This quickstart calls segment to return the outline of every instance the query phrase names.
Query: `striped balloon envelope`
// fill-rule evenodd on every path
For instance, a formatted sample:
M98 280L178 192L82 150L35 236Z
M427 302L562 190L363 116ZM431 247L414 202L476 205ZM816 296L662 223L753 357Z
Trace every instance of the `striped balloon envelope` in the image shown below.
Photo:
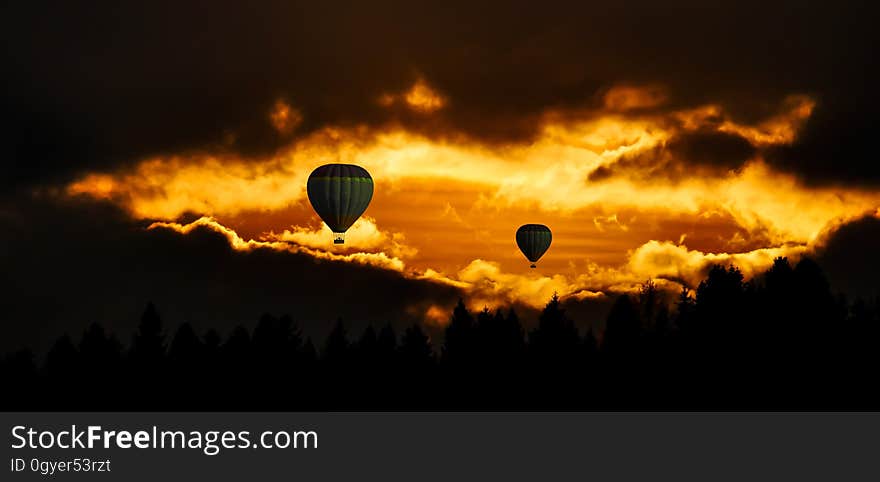
M315 211L331 230L334 234L334 244L343 244L345 233L366 210L372 198L374 186L372 177L365 169L359 166L350 164L327 164L317 168L310 174L307 184L307 192L310 203Z
M516 241L520 250L531 263L530 268L536 268L535 264L549 248L552 241L552 235L551 231L547 226L540 224L526 224L519 227L516 233Z

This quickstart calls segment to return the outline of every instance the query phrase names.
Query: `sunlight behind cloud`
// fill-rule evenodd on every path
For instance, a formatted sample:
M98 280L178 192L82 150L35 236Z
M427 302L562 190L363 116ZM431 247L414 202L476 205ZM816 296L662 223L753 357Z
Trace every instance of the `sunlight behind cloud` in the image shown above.
M262 240L290 242L298 245L320 250L335 252L343 252L353 250L371 251L386 250L394 257L403 258L411 258L417 254L417 249L406 245L405 235L399 232L391 233L384 232L379 229L374 219L363 217L356 221L346 233L346 240L344 245L336 245L329 242L333 239L333 233L323 221L319 229L312 229L307 227L295 226L280 233L269 232L263 235Z
M536 138L524 143L486 144L471 139L422 135L395 124L378 127L327 127L311 132L268 158L249 159L228 155L195 154L150 158L125 171L89 173L67 186L67 194L91 196L123 205L135 218L161 221L151 225L187 233L197 225L223 233L236 250L260 247L305 253L321 258L370 264L466 290L476 303L520 302L539 307L554 292L581 299L634 290L649 277L692 286L711 263L735 263L749 276L769 266L775 256L800 256L821 244L821 232L879 208L880 192L871 189L808 186L792 175L777 171L763 161L760 152L736 169L712 173L685 165L680 178L620 174L592 179L595 169L614 165L624 156L644 154L682 134L711 131L738 136L757 148L791 143L816 104L808 96L788 96L777 113L751 126L735 122L717 104L671 112L633 115L620 112L662 105L667 95L661 88L620 86L606 92L604 112L546 112ZM345 247L332 247L328 228L302 213L310 212L305 195L306 177L316 166L333 162L355 163L369 170L376 182L376 195L364 218L351 227ZM548 274L529 272L511 239L517 225L540 220L554 227L554 244L543 264ZM446 101L421 79L407 93L388 97L390 103L400 102L428 111L442 108ZM245 240L223 220L246 215L251 239ZM186 212L208 216L188 224L174 223ZM293 107L278 104L274 115L290 118ZM277 213L289 213L290 221L278 220Z
M422 113L429 114L439 110L445 107L448 100L426 82L424 78L419 78L407 91L397 94L385 93L378 97L378 104L387 108L399 103L404 105L411 110Z
M372 253L360 252L345 254L339 254L318 250L281 241L258 241L251 239L246 240L242 238L233 230L221 224L209 217L202 217L190 223L184 224L172 222L154 222L146 229L168 229L186 235L197 229L206 229L220 234L227 239L231 248L240 251L249 251L257 249L270 249L295 253L303 253L317 258L335 261L352 262L402 272L405 267L403 261L395 257L387 255L383 252Z
M289 104L282 100L277 100L270 114L270 120L274 128L281 134L289 134L299 126L303 122L303 117L300 111L294 108Z
M642 86L620 85L613 87L607 91L604 97L604 104L607 109L613 111L625 111L633 109L656 107L666 102L667 96L664 88L658 85L650 86Z

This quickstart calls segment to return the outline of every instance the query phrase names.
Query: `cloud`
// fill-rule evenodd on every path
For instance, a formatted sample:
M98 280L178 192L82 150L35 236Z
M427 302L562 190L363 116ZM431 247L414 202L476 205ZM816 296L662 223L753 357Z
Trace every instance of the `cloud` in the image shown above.
M2 181L6 186L63 184L85 172L121 170L143 160L199 151L261 160L290 141L267 116L281 99L303 117L289 136L304 136L331 126L374 128L391 122L436 141L462 137L488 144L528 143L543 131L542 119L548 111L615 113L629 117L716 105L729 114L730 125L718 128L764 146L791 138L790 122L771 121L781 99L807 94L817 107L804 135L771 159L773 165L817 184L876 183L871 117L877 111L874 6L860 4L830 10L788 1L758 8L740 2L716 9L668 8L635 0L603 6L547 3L536 9L521 2L477 8L457 1L414 11L384 0L368 6L346 1L343 16L314 3L269 1L252 10L232 3L216 4L208 14L194 6L177 7L170 17L162 1L143 8L98 1L86 8L56 7L49 21L43 6L18 3L4 6L4 18L16 18L1 32L8 46L3 59L10 68L2 101L4 107L3 144L9 146ZM411 98L409 105L432 111L430 115L406 115L375 102L386 93ZM146 24L163 26L150 32L138 27ZM803 102L791 112L808 111ZM830 155L845 148L846 156Z
M436 111L446 106L447 100L427 84L423 79L419 79L405 94L403 98L409 107L417 111L429 113Z
M373 252L384 250L388 250L390 254L396 258L412 258L419 252L416 248L406 245L405 235L399 232L389 233L384 232L379 229L374 219L367 217L361 217L346 232L344 245L328 244L333 238L333 234L329 227L323 223L317 230L306 227L296 226L277 234L272 231L263 235L263 240L270 241L280 241L294 243L301 246L334 252L339 251L348 251L352 249Z
M777 242L804 241L818 232L831 219L855 214L877 204L880 192L866 189L804 186L797 177L778 172L760 159L744 162L754 152L743 139L720 131L680 133L665 130L664 122L642 119L633 121L612 116L580 121L570 119L548 120L540 138L528 144L497 147L475 143L437 141L389 125L382 129L324 129L302 138L274 156L255 162L233 157L221 158L207 155L150 159L132 169L113 174L90 174L67 186L68 193L115 199L139 217L173 219L188 211L214 216L253 210L280 210L303 200L306 175L315 167L326 162L355 162L367 168L379 182L391 188L410 179L433 179L473 184L485 193L480 202L501 207L528 201L547 211L574 210L595 205L667 210L694 213L706 207L728 211L744 226L752 230L764 225L778 236ZM605 176L584 183L598 169L615 170L616 164L626 170L661 171L666 178L676 168L680 175L675 183L661 182L649 175ZM702 176L690 166L703 164L737 168L736 172L724 171L722 175ZM690 163L674 156L693 158ZM645 154L660 153L660 157Z
M274 105L270 113L269 118L274 128L282 135L289 135L303 122L303 114L283 100L277 100Z
M424 317L426 324L444 327L449 323L451 311L449 307L442 307L435 305L430 305L425 312Z
M664 128L665 134L642 148L628 151L596 168L587 178L592 181L600 181L616 176L660 182L699 177L719 177L741 168L749 162L761 158L767 149L792 144L805 121L809 118L815 105L815 100L803 95L793 95L784 99L778 111L753 124L738 123L718 104L709 104L690 109L668 113Z
M780 111L754 125L740 124L728 119L721 122L717 127L719 132L740 136L749 141L754 147L783 146L794 144L799 133L804 125L812 115L817 102L810 96L794 94L784 98Z
M788 257L794 261L809 250L806 245L796 245L758 249L742 253L705 253L669 242L650 241L633 251L625 268L635 275L645 278L660 278L681 283L688 287L693 288L704 278L710 266L714 264L738 266L746 278L750 278L768 269L776 257Z
M88 323L99 322L116 331L126 344L147 301L155 301L169 330L184 320L193 323L199 330L214 328L224 332L241 323L252 327L262 312L291 314L309 335L322 340L340 315L356 333L368 324L393 323L398 329L423 319L423 313L409 314L408 306L452 306L463 293L449 285L402 275L403 263L378 253L335 254L290 245L242 239L231 230L205 217L184 225L167 224L148 225L133 221L123 212L107 202L84 201L60 204L43 198L19 203L0 219L0 247L5 255L0 287L5 294L0 304L4 321L0 353L27 345L41 351L65 330L76 337Z
M452 277L432 271L424 273L423 277L456 286L468 294L469 304L476 309L485 306L495 307L513 303L522 303L533 308L541 308L555 292L564 300L570 298L580 301L608 298L620 293L636 293L646 280L655 280L660 288L677 292L683 286L694 289L705 276L710 266L716 264L738 266L748 279L770 268L775 257L786 256L794 261L809 251L807 246L799 245L758 249L742 253L706 253L669 242L649 241L631 252L626 263L616 267L604 267L589 263L572 276L559 274L547 275L536 272L525 274L505 272L499 263L478 259L472 261Z
M873 288L872 230L877 220L873 215L832 228L813 246L794 244L735 253L704 252L667 241L649 241L632 250L623 264L610 266L574 261L570 273L556 273L539 270L514 271L493 260L475 259L448 275L432 269L418 270L383 252L336 253L279 240L249 240L211 218L203 217L188 223L134 221L110 203L81 200L60 204L47 197L0 210L0 226L5 234L0 240L0 248L8 254L0 287L7 294L2 305L6 322L5 350L17 342L38 346L50 342L40 334L81 330L87 322L98 321L120 331L125 341L145 302L153 299L171 324L189 320L198 326L228 329L238 322L255 320L260 312L292 313L313 336L324 336L335 316L342 316L356 326L393 321L399 326L418 321L440 330L450 307L462 296L473 309L514 305L528 314L540 309L555 291L585 324L599 320L616 293L636 292L642 283L653 278L662 289L675 293L682 285L694 288L711 264L735 264L750 278L768 267L776 256L787 256L793 260L804 254L818 253L835 283L844 279L856 294Z
M147 229L168 229L186 235L195 231L207 229L220 234L226 239L231 247L238 251L251 251L257 249L269 249L283 252L304 253L316 258L337 261L343 261L374 266L399 272L404 271L405 266L402 260L392 256L387 255L383 252L356 252L344 254L339 254L325 251L326 247L322 250L319 243L311 247L306 244L291 244L282 239L276 239L268 241L244 240L233 230L221 224L209 217L202 217L190 223L184 224L172 222L155 222L149 225ZM299 236L292 234L294 238L303 238L315 242L314 236L310 238L301 232ZM272 238L271 234L268 238Z
M560 275L547 276L543 275L521 275L502 272L499 263L477 259L469 264L457 274L457 278L469 285L469 291L472 304L484 304L492 306L520 301L535 307L542 306L556 293L566 294L570 291L570 287L565 277Z
M86 175L67 186L66 193L73 195L87 195L101 199L110 199L124 206L136 217L144 219L174 219L189 211L212 216L219 213L236 213L248 210L281 209L304 198L306 182L309 172L288 167L280 158L258 163L245 162L237 158L222 158L206 155L197 155L192 157L175 157L149 159L128 170L113 174L94 173Z
M383 93L378 98L378 104L385 108L402 107L407 110L420 114L430 114L444 108L448 104L448 99L431 86L423 77L419 76L411 86L407 90L397 93Z
M610 111L628 111L636 109L642 109L660 106L668 100L668 96L664 87L659 85L649 86L640 86L618 85L609 89L604 96L604 108Z
M866 299L880 296L880 280L877 275L880 271L880 220L880 213L873 213L840 225L827 232L817 254L817 260L825 271L833 288L853 297L860 296Z
M607 226L613 226L625 232L629 230L629 226L621 222L618 218L617 213L606 216L597 216L593 218L593 223L596 227L598 231L605 232Z
M156 158L116 173L92 173L67 186L65 196L105 199L124 206L134 218L186 224L197 216L207 216L258 242L288 241L328 256L355 249L366 254L349 256L352 261L372 263L400 271L459 273L466 263L479 259L510 265L519 256L508 236L520 223L543 222L555 226L555 244L546 266L573 279L563 260L596 260L606 268L626 261L625 253L653 240L674 240L686 235L689 245L704 253L724 254L814 243L824 230L880 206L880 191L865 188L804 185L798 177L776 171L758 155L742 164L737 160L758 148L742 137L717 130L727 122L723 111L716 109L714 117L684 116L695 124L681 132L684 120L671 116L627 118L616 115L585 118L548 116L541 136L529 144L489 145L466 140L439 141L390 125L379 128L327 128L297 139L284 149L259 161L194 153L191 157ZM365 215L383 228L366 221L353 229L349 248L325 247L304 194L305 179L314 167L327 162L356 162L369 170L376 181L376 195ZM663 166L645 153L661 152L682 171L679 177L643 175L645 171ZM508 287L496 294L506 300L515 292L535 302L542 291ZM590 173L603 167L623 173L590 180ZM575 288L601 292L608 285ZM577 220L592 219L593 232ZM688 154L690 162L672 156L681 151ZM643 280L626 280L624 290ZM699 166L714 173L702 176ZM627 159L640 159L639 164L627 163Z

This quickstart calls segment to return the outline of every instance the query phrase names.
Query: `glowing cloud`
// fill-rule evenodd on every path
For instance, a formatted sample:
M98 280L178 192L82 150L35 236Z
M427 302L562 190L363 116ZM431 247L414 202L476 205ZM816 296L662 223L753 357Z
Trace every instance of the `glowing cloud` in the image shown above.
M303 117L301 113L282 100L278 100L274 105L269 117L274 128L281 134L289 134L299 126L303 122Z
M739 136L757 148L791 143L816 104L805 96L788 96L777 113L751 126L735 122L717 104L670 112L641 111L667 102L662 88L621 86L606 91L604 111L585 113L547 111L536 137L528 142L497 145L456 137L434 137L414 133L396 124L374 127L327 127L309 133L269 158L257 159L201 154L147 159L127 171L89 174L67 186L67 195L84 195L120 203L136 218L162 221L150 226L186 233L199 226L222 233L236 250L263 248L306 253L319 258L368 264L398 271L405 276L447 284L466 291L477 307L515 301L541 307L553 292L583 300L634 290L648 278L662 279L670 288L697 283L710 263L737 264L748 277L769 266L775 256L797 257L821 244L821 234L846 221L879 210L880 191L865 188L804 186L796 177L773 169L758 155L733 171L708 175L685 169L679 179L622 176L592 179L591 172L654 148L684 133L712 131ZM344 247L332 247L327 226L318 227L304 198L307 175L317 166L331 162L349 162L364 166L376 180L376 194L366 216L352 227ZM547 275L528 271L511 239L517 225L541 219L554 227L554 244L541 264ZM385 96L384 101L429 113L443 107L447 101L421 79L408 92ZM208 216L186 225L173 222L186 212ZM295 110L279 103L273 113L290 121Z
M661 86L638 86L622 85L613 87L607 91L604 97L604 105L607 110L614 111L626 111L634 109L657 107L668 101L665 89Z
M624 269L643 279L650 278L662 278L673 281L680 281L690 287L695 287L705 276L707 270L712 264L733 265L739 267L745 276L749 278L769 268L776 257L785 256L795 260L807 251L807 246L799 245L759 249L743 253L705 253L668 242L650 241L633 251L627 264Z
M336 245L329 243L333 238L333 234L329 227L324 223L316 230L305 227L294 226L290 229L277 234L271 231L263 235L262 239L268 241L277 241L290 242L304 247L335 252L345 252L353 249L370 252L382 250L388 250L393 257L406 258L415 256L419 250L406 245L404 233L386 233L380 230L373 219L365 217L355 222L346 233L346 241L344 245Z
M430 86L424 79L419 78L408 90L399 94L384 93L378 99L379 106L390 107L399 102L414 111L424 113L432 113L445 107L447 103L447 99Z
M427 84L423 79L419 79L405 95L405 101L410 107L416 110L426 112L433 112L445 106L446 100Z
M210 215L235 213L250 210L266 210L281 209L303 198L308 173L285 165L281 158L260 162L245 162L237 158L197 155L190 157L157 158L144 161L131 170L114 175L90 174L68 186L67 192L73 195L84 194L105 199L112 199L125 206L139 219L173 219L188 211Z
M190 223L184 224L172 222L154 222L146 229L168 229L186 235L197 229L207 229L219 233L225 237L233 249L240 251L249 251L257 249L269 249L294 253L304 253L319 259L348 262L374 266L400 272L404 271L405 266L402 260L385 254L384 252L372 253L358 252L346 254L337 254L296 245L281 241L266 241L244 240L233 230L208 217L202 217Z

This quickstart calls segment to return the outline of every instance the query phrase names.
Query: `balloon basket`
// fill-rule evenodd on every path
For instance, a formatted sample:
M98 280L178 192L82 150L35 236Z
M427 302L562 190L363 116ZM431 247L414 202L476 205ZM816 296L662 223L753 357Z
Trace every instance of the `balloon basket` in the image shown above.
M530 268L534 268L532 269L536 268L536 265L535 264L531 264L530 267Z
M344 233L334 233L334 244L344 244L345 238Z

